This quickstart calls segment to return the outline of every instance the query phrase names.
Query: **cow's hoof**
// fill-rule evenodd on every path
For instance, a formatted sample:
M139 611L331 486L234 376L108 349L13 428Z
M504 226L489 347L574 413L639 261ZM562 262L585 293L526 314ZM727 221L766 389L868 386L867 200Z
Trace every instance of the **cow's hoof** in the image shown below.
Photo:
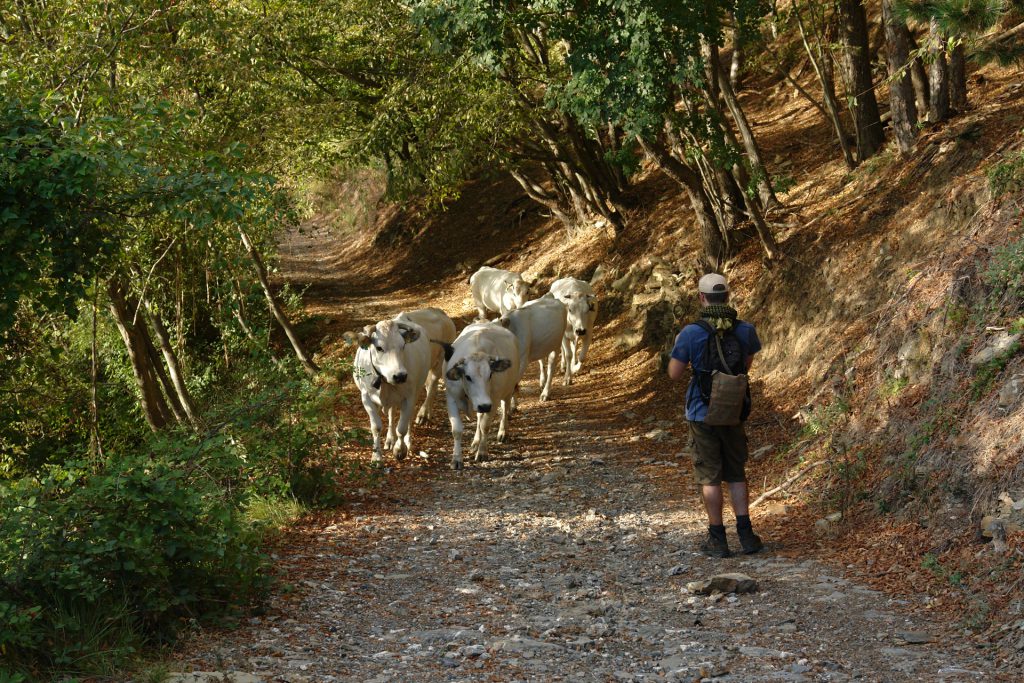
M542 402L546 402L550 396L546 393L542 393L544 394L541 394L539 400Z
M504 433L499 433L496 438L498 443L505 443L508 439L507 435Z
M380 468L384 467L382 458L375 457L371 459L370 466L374 468Z
M463 469L463 465L462 461L453 461L451 464L451 469L455 471L462 471Z

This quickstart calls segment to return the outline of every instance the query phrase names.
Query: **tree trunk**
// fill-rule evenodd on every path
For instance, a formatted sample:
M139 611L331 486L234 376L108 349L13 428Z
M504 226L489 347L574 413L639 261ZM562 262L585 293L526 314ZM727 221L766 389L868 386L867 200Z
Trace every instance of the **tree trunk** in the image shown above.
M132 321L125 298L125 287L116 276L110 280L108 284L111 311L124 342L140 394L140 403L145 419L153 431L157 431L165 427L173 418L161 391L146 348L139 337L137 325Z
M742 73L744 53L744 47L741 33L739 29L734 32L733 43L733 49L730 62L729 82L734 92L739 91L742 87Z
M194 426L198 426L198 412L187 388L177 356L171 344L168 332L161 319L159 313L150 309L154 331L161 349L174 390L189 422Z
M950 55L949 66L950 96L950 106L960 114L966 110L968 103L965 56L965 49L962 41L958 41Z
M553 195L520 171L512 171L511 175L520 185L526 193L529 198L547 208L570 232L575 231L576 223L572 216L563 207L557 196Z
M812 47L801 14L801 9L798 3L794 1L795 16L803 44L809 60L822 86L823 98L829 119L832 124L845 162L848 168L852 169L856 167L856 162L853 156L840 118L838 105L835 94L833 70L828 56L822 48L820 38L816 37L816 47Z
M929 66L929 91L930 95L929 110L929 120L933 123L943 122L949 118L950 108L950 94L949 71L945 55L945 39L937 22L934 18L930 23L929 48L931 59Z
M928 74L921 56L918 52L920 48L913 35L908 31L907 35L909 50L917 55L909 67L915 94L916 106L919 121L927 117L930 107L930 95Z
M905 24L893 16L892 7L893 0L882 0L882 11L887 47L887 62L890 81L890 106L894 135L901 153L908 157L913 148L916 137L916 113L914 89L910 69L909 43L908 38L909 32Z
M702 141L694 134L687 131L686 136L689 140L689 146L685 145L679 130L670 124L664 127L665 151L673 158L679 160L691 160L690 150L700 150L692 164L688 164L700 177L703 190L713 210L716 225L719 231L722 243L721 252L727 256L731 252L731 231L743 221L743 201L735 182L723 168L713 163L703 148ZM684 98L683 103L688 112L692 112L692 105ZM736 193L735 202L731 201L734 190Z
M90 377L90 453L94 462L98 464L99 460L103 457L103 451L99 428L98 382L99 372L98 346L97 339L98 307L97 301L99 289L98 281L94 281L93 286L92 317L90 355L91 372Z
M752 130L729 80L721 64L716 46L711 46L710 56L713 70L723 98L727 106L742 140L751 169L757 181L758 192L762 206L767 210L781 205L772 188L769 175L763 162L761 154Z
M136 328L148 355L153 369L163 390L166 402L174 416L176 422L184 424L188 418L176 393L173 385L164 367L163 362L153 343L149 333L147 317L141 309L136 314L137 323Z
M839 5L842 22L842 37L844 45L844 65L846 76L847 98L852 102L857 142L858 162L862 162L877 152L884 144L885 139L873 83L869 53L869 41L866 14L862 0L840 0Z
M246 232L238 225L238 230L243 244L256 270L258 279L265 295L270 309L274 317L285 333L301 365L308 374L313 375L319 373L319 368L309 357L289 321L282 307L273 294L265 266L261 257Z
M715 220L714 211L698 174L686 164L672 156L660 142L650 142L638 137L638 141L646 155L685 190L694 209L704 251L701 265L707 272L720 271L726 257L725 246Z
M575 225L596 218L602 218L613 227L616 234L620 234L625 228L625 222L619 206L620 193L617 188L618 182L605 161L599 157L599 151L594 143L587 138L571 118L563 116L561 120L561 130L557 124L541 119L535 120L535 125L554 158L553 162L546 163L545 167L555 184L568 199L574 219L571 223ZM562 213L569 213L563 202Z

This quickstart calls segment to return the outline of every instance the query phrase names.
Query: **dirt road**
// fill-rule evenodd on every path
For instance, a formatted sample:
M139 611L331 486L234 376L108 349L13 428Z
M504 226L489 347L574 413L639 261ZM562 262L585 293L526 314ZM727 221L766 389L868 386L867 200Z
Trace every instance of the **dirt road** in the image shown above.
M275 557L288 582L262 615L248 618L238 630L198 638L183 657L178 670L233 672L233 681L396 681L988 681L1000 678L972 646L926 618L923 598L896 599L851 582L815 561L784 553L785 538L769 538L766 553L709 560L694 550L704 528L690 473L684 423L637 412L637 391L622 361L605 352L572 388L556 384L551 402L538 403L535 368L527 374L521 411L512 423L511 442L492 448L493 459L455 474L444 466L451 449L446 422L414 430L414 456L394 470L376 491L300 528ZM376 291L358 299L342 295L351 280L329 268L298 268L310 248L292 248L292 271L318 275L317 290L338 300L317 299L322 311L345 325L407 305L416 293ZM728 571L743 573L757 582L756 592L700 595L687 585ZM447 304L458 309L462 295ZM730 528L730 545L739 546Z

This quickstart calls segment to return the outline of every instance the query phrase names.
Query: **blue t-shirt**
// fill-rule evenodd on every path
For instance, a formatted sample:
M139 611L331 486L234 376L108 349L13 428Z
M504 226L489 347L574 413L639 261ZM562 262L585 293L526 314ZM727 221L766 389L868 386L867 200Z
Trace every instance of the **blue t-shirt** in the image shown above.
M671 354L672 358L683 363L690 363L694 370L704 368L703 358L709 334L704 328L697 324L691 323L682 329L677 337ZM686 411L687 421L703 422L709 408L703 399L697 381L691 381L687 390ZM753 324L737 320L734 331L747 357L755 355L762 347Z

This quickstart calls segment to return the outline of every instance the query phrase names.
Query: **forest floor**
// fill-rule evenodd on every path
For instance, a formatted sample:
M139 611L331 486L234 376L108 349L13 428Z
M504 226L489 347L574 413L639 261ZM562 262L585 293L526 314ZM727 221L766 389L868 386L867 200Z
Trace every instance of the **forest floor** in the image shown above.
M649 355L617 355L599 331L590 360L571 388L556 380L551 402L539 403L535 368L525 375L520 412L513 418L509 443L492 446L492 460L449 471L451 440L442 399L436 403L434 424L413 429L413 456L389 468L378 486L353 488L343 506L307 517L273 547L274 564L284 582L259 616L247 617L236 631L199 634L178 656L177 671L234 672L231 676L180 676L176 681L713 681L1017 681L1015 672L999 671L987 648L964 636L963 624L930 610L925 592L883 592L852 575L826 542L808 543L806 518L797 523L785 507L754 511L754 522L768 546L761 554L716 560L696 552L706 524L693 483L679 388L637 380L654 372ZM368 246L314 226L284 244L281 278L306 290L304 300L321 324L321 354L344 354L339 333L408 308L438 304L463 323L471 316L468 287L460 274L433 280L412 268L408 279L371 280ZM687 583L737 571L757 581L755 593L703 595L690 591ZM766 404L751 422L751 451L780 443L780 423ZM348 427L366 425L352 381L341 377L352 399L339 407L339 419ZM760 491L764 455L749 464L753 496ZM369 460L369 446L352 443L350 457ZM730 545L739 545L730 527Z

